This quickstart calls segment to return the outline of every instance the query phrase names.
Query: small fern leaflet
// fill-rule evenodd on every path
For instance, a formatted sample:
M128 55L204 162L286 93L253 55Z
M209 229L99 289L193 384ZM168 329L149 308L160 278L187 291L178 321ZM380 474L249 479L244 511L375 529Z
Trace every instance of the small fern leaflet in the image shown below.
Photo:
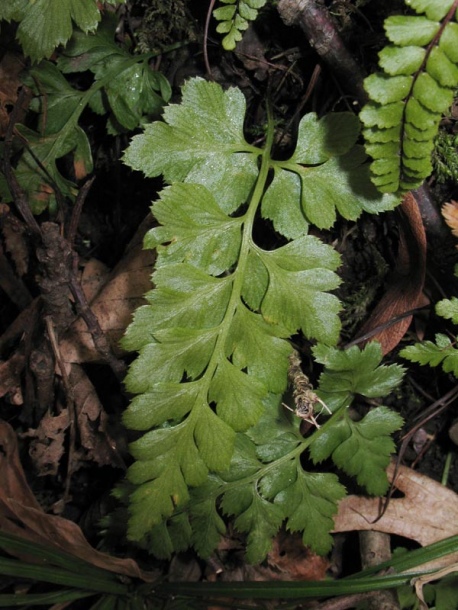
M454 88L458 85L458 25L456 21L458 0L406 0L406 4L414 9L419 15L413 16L394 15L385 20L385 31L391 43L379 53L379 64L384 71L370 75L364 82L371 101L361 110L360 117L365 127L363 132L366 142L366 151L373 159L371 166L372 181L381 192L404 192L417 187L429 176L432 170L431 155L441 116L451 106Z

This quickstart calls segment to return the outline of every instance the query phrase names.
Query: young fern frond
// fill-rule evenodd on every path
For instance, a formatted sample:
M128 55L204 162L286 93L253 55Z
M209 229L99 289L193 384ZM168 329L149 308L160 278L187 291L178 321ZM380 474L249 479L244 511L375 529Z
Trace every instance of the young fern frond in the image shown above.
M409 16L398 15L388 17L385 22L386 35L392 44L384 48L379 55L379 64L383 71L369 76L364 84L371 101L361 110L360 117L365 127L363 133L366 143L366 152L372 157L371 172L372 181L381 192L404 192L417 187L430 175L432 170L431 155L441 116L451 106L454 90L458 83L458 25L456 21L458 10L458 0L406 0L406 4L414 9L419 15Z
M146 295L148 304L139 309L124 338L124 348L140 352L125 381L129 391L136 394L123 419L128 427L145 433L130 446L135 461L127 474L132 487L128 535L162 557L191 545L204 555L211 553L225 527L220 511L234 516L237 529L248 533L248 557L260 562L284 519L290 529L303 531L304 541L323 553L329 549L332 518L344 490L335 475L305 472L299 459L313 435L305 441L299 433L299 421L280 405L288 380L289 337L300 331L308 338L332 345L339 335L339 299L329 292L338 286L339 254L308 232L309 223L330 228L338 211L348 219L356 219L363 210L378 212L392 208L399 202L393 195L380 195L370 181L363 149L354 143L360 134L358 118L346 112L319 119L312 113L301 120L296 150L289 160L272 159L273 119L269 119L265 146L261 149L246 142L243 131L245 100L239 89L222 90L220 86L195 77L184 85L182 103L165 108L164 121L149 124L142 135L134 137L124 157L127 164L151 177L162 174L168 184L151 209L159 224L146 236L145 245L158 251L153 290ZM266 251L253 239L260 215L269 219L286 244ZM353 386L335 414L318 430L322 435L333 417L346 420L340 436L353 436L353 427L344 414ZM374 471L385 486L386 478L380 464L389 460L386 442ZM397 368L391 379L393 385L400 379ZM400 423L396 417L388 426L392 430Z
M248 28L250 21L254 21L257 17L259 10L265 5L267 0L221 0L221 3L227 5L218 8L213 11L213 16L219 23L216 29L218 33L225 34L222 41L223 48L229 51L233 50L238 42L242 39L242 32Z

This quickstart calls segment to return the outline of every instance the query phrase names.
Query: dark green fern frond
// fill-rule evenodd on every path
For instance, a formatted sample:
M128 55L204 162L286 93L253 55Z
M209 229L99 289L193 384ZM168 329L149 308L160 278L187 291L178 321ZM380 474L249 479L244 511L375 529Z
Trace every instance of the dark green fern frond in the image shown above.
M369 76L364 82L371 101L361 110L360 117L365 127L363 132L366 142L366 151L373 159L371 166L372 181L381 192L405 192L420 185L432 172L431 154L441 117L452 103L454 89L458 83L458 25L456 21L458 9L458 0L406 0L406 4L420 14L413 16L392 16L385 20L385 31L392 44L383 49L379 55L379 63L383 71Z
M257 17L259 10L265 5L267 0L222 0L220 1L227 6L218 7L213 13L214 18L220 22L216 28L218 33L225 34L222 43L224 49L229 51L234 49L236 45L242 38L242 32L248 28L250 21L254 21Z

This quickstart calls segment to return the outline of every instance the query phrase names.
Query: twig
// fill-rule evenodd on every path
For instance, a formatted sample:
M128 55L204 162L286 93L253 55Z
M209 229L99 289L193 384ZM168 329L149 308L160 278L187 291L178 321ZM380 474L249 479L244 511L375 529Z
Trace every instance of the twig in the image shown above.
M213 80L213 76L208 56L208 38L209 26L212 13L215 4L215 0L210 0L209 6L207 11L204 29L203 46L203 54L205 67L207 74L211 80Z
M76 448L76 425L77 421L75 403L73 389L70 383L64 363L61 358L58 344L53 323L51 316L46 315L44 318L46 325L48 336L51 344L55 359L58 365L61 375L67 398L67 405L69 420L69 441L67 469L63 501L64 505L68 501L70 494L70 487L73 464L73 458Z
M11 157L14 127L26 95L26 91L23 86L20 91L16 102L10 115L9 122L6 130L4 144L3 170L9 188L13 197L16 206L18 210L31 232L36 235L41 235L40 228L31 211L27 198L26 193L20 185L12 169L10 157Z
M103 358L112 369L118 380L123 381L126 371L126 364L115 356L103 331L96 316L91 309L83 292L81 285L76 276L76 271L78 260L76 253L73 253L74 258L73 265L73 271L70 277L69 286L77 305L78 312L81 316L86 324L94 342L96 348Z
M360 104L364 104L367 99L367 95L362 85L363 77L359 66L344 44L328 9L318 0L279 0L278 9L282 20L288 25L298 24L307 37L309 43L332 71L344 89L352 94Z
M71 248L73 249L74 243L82 209L86 199L88 193L95 179L95 175L92 178L88 179L80 189L76 198L71 218L66 237L69 243Z

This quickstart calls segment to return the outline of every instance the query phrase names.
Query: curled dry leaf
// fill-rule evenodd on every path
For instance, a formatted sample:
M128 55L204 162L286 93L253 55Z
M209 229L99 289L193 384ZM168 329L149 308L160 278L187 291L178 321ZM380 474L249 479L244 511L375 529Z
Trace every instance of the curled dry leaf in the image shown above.
M358 332L358 337L364 338L364 342L370 339L379 341L384 355L394 349L407 331L412 319L412 315L403 315L407 312L426 303L423 292L426 264L426 235L418 205L413 193L409 192L405 195L401 207L401 228L399 249L395 269L389 278L387 290L367 321ZM399 316L404 316L396 323L390 325L391 321Z
M407 467L400 466L396 479L396 489L403 493L403 497L391 499L383 516L378 520L381 504L379 498L370 498L351 495L341 501L335 521L334 532L369 530L375 530L404 537L418 542L422 547L458 534L458 495L439 483ZM458 559L458 552L453 559L449 555L434 563L435 569ZM387 470L390 479L394 473L394 466L392 463Z
M0 530L47 547L68 553L85 561L90 564L106 570L134 578L138 578L148 582L152 582L157 579L158 574L142 570L134 560L129 558L124 559L111 556L96 550L88 543L78 525L61 517L47 514L43 511L29 488L19 459L16 436L10 425L0 419Z
M446 203L442 206L441 213L444 218L446 223L452 230L452 234L456 237L458 237L458 201L452 200Z

